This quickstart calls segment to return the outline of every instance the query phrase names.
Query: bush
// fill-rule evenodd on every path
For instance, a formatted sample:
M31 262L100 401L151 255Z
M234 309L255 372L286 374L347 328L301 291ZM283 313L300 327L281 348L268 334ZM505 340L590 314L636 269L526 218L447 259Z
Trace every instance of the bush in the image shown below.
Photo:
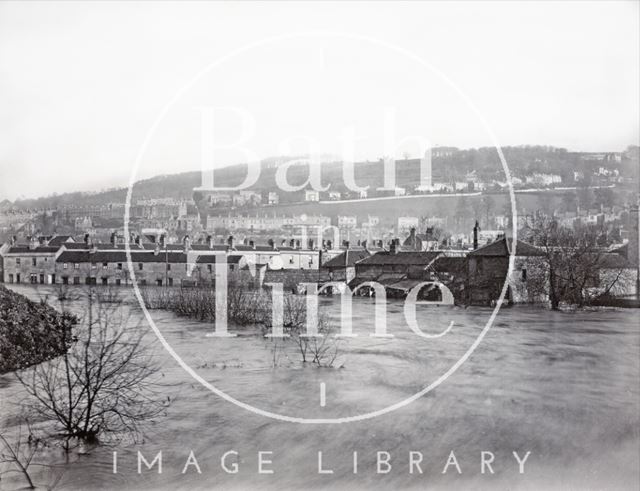
M0 286L0 374L26 368L58 356L66 352L73 342L71 330L73 325L77 322L77 318L70 313L60 313L48 305L34 302L21 295Z

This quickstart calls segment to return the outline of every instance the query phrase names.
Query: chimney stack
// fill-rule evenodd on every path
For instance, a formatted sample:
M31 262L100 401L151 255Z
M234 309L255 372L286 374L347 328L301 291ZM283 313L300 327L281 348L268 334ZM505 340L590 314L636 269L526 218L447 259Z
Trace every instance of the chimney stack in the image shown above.
M390 248L389 250L390 254L394 255L397 254L397 246L395 238L394 240L393 238L390 244Z
M84 234L84 239L83 239L85 244L88 245L89 243L89 234L87 233Z
M115 246L117 242L117 237L115 232L112 232L112 233L110 237L111 240L110 241L113 246Z
M209 248L209 249L213 249L214 244L214 240L212 236L213 235L207 235L207 244Z
M183 243L184 253L188 253L190 251L191 247L191 241L189 235L185 235L183 238Z
M249 246L253 249L255 249L256 248L255 243L253 240L249 240Z
M475 251L478 247L478 240L479 224L477 220L473 229L473 248Z
M269 239L268 240L268 245L274 250L276 249L276 245L274 240L271 238Z
M234 247L234 236L232 235L231 234L228 238L227 242L228 248L233 249Z
M166 245L166 238L164 234L161 234L159 240L160 245L163 249Z

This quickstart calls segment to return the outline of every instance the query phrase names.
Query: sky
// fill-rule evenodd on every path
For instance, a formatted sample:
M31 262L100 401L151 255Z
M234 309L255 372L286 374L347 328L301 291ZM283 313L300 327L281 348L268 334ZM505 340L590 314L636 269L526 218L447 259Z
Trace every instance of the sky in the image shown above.
M341 156L348 152L356 159L376 159L384 155L418 155L424 143L461 147L531 144L552 145L578 151L619 151L640 141L640 2L551 2L303 2L299 3L151 2L4 2L0 2L0 200L40 196L77 190L90 191L126 185L132 176L139 178L229 164L276 155L315 153ZM138 168L133 166L148 135ZM205 139L215 150L202 153ZM211 126L204 126L205 114L213 117Z

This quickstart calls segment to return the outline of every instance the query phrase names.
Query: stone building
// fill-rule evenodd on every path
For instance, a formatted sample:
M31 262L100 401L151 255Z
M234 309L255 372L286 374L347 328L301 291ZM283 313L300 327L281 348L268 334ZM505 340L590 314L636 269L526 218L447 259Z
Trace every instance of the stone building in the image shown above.
M28 245L6 245L2 254L3 260L3 265L2 270L4 283L10 283L52 284L56 282L55 261L62 249L56 246L39 245L38 241L33 241Z
M534 246L518 240L515 249L515 264L513 270L509 276L509 259L513 249L513 238L503 238L468 253L468 269L467 300L470 304L479 305L489 305L499 299L504 283L508 280L508 288L505 301L517 303L522 302L531 302L541 300L532 297L533 293L529 292L528 284L531 279L529 273L534 270L541 271L539 266L542 261L543 252Z
M93 285L126 285L131 283L131 274L127 262L127 256L125 251L104 251L94 249L84 250L63 251L57 258L55 262L55 277L58 284ZM183 252L170 251L152 252L132 251L131 256L135 277L138 285L177 286L187 280L191 280L193 265L187 261L187 255Z

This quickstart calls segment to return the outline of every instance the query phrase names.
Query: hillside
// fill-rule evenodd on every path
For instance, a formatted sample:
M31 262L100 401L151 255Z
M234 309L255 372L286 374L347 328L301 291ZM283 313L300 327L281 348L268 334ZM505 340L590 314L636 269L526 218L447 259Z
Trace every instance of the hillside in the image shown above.
M623 158L621 162L590 159L591 155L572 152L559 148L544 146L519 146L515 147L502 147L512 175L522 177L535 173L552 173L561 175L564 182L572 182L574 171L589 173L603 165L618 169L621 175L637 179L638 167L636 147L630 147L628 155L633 158ZM504 180L504 173L496 150L492 147L462 150L455 149L450 155L433 157L433 176L435 180L450 181L474 170L480 178ZM135 184L133 195L134 199L168 197L182 199L193 197L193 189L201 185L201 175L198 171L167 175L163 175L140 181ZM20 208L55 208L63 206L83 206L125 202L126 188L118 188L94 193L75 192L17 201L13 204ZM382 161L355 163L355 180L358 185L377 187L383 184L383 168ZM397 185L409 187L419 182L419 159L398 160L396 165ZM245 179L246 165L237 165L215 170L216 185L229 186L237 185ZM341 190L343 166L341 162L322 163L322 183L332 183L332 189ZM273 159L268 162L264 161L260 179L253 188L259 190L277 190L275 179L276 168L269 164ZM308 178L308 170L305 165L292 167L287 174L291 185L299 185Z

